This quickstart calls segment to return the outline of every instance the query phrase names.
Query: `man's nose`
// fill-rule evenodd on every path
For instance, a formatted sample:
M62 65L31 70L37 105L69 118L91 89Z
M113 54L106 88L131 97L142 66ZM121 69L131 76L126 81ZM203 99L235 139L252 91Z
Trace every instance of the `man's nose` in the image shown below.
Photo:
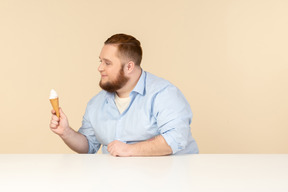
M101 62L98 68L99 73L100 72L104 71L104 67L102 62Z

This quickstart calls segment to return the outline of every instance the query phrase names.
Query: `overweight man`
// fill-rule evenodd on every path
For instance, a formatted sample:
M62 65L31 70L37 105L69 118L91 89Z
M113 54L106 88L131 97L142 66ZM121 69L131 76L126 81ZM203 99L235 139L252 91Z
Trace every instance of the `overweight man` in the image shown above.
M190 124L192 119L192 113L189 104L179 89L167 81L141 69L142 50L140 42L132 36L124 34L115 34L106 40L99 56L100 62L98 69L101 75L100 86L103 90L101 91L89 101L83 118L82 125L77 132L70 127L67 117L60 107L60 118L57 117L53 109L50 125L50 129L55 133L73 150L78 153L96 153L102 144L102 153L109 153L114 156L158 156L176 154L189 154L198 153L198 148L195 140L192 136L190 128Z

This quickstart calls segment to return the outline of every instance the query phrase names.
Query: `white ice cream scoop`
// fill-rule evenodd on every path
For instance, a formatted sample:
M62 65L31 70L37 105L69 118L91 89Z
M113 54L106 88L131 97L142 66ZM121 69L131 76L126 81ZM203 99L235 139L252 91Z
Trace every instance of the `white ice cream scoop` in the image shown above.
M53 99L58 98L58 96L57 92L53 89L51 89L50 94L50 95L49 99Z

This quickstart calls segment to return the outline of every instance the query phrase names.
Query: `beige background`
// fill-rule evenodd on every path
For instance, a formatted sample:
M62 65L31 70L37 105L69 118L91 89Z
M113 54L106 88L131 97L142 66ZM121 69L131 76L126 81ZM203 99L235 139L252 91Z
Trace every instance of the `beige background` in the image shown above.
M76 131L80 127L84 110L89 99L100 91L98 84L100 77L97 70L99 53L105 40L113 34L121 32L134 35L141 41L144 51L143 69L169 80L182 90L191 106L194 116L191 126L192 132L198 143L201 153L288 153L288 125L287 121L288 109L288 34L288 1L284 0L213 0L143 1L125 0L119 1L65 0L18 0L12 1L0 0L0 80L1 84L0 117L0 153L72 153L58 137L50 131L49 126L51 105L48 100L50 89L54 88L59 94L62 108L68 116L71 125Z

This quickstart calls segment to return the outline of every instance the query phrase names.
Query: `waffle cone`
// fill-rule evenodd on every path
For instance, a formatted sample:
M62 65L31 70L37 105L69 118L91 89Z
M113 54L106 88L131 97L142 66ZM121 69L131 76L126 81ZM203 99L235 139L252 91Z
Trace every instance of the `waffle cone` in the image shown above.
M56 112L57 117L60 117L59 108L59 102L58 98L54 98L56 99L50 99L50 102L53 108Z

